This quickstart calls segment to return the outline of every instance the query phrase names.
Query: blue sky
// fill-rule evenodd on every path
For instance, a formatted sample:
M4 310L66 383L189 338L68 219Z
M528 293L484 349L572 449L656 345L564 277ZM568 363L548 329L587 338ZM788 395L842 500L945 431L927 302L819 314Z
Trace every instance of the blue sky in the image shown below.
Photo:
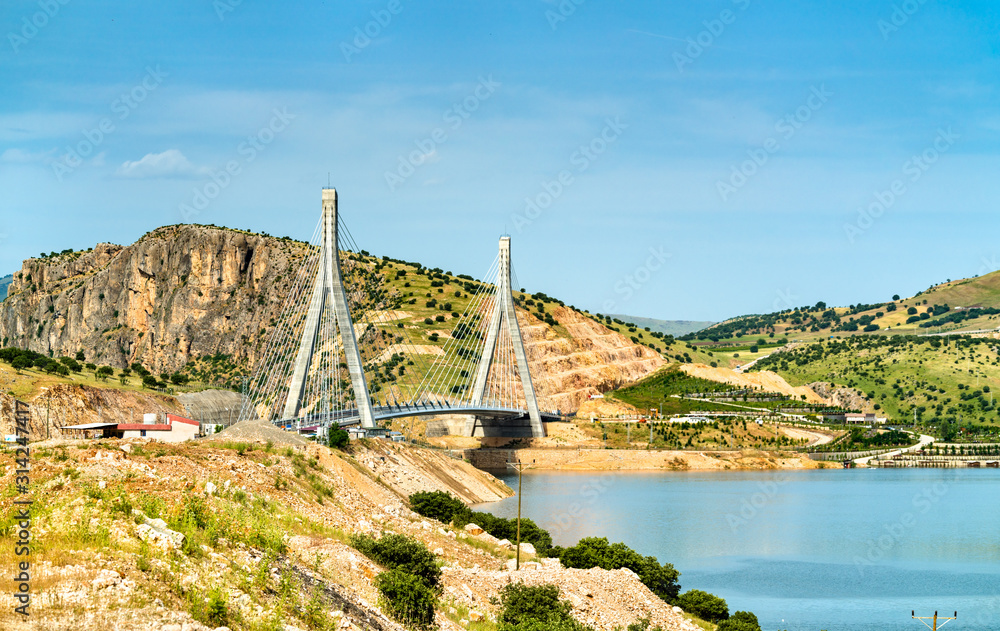
M108 241L127 244L157 226L185 222L210 223L308 239L319 216L321 187L330 179L339 192L343 217L364 250L482 276L496 255L497 237L509 231L519 284L586 309L661 318L710 320L818 302L843 305L911 294L937 282L1000 269L1000 215L999 6L988 2L760 2L753 0L669 3L580 0L491 3L186 1L143 3L38 0L4 2L0 54L0 273L15 271L26 257Z

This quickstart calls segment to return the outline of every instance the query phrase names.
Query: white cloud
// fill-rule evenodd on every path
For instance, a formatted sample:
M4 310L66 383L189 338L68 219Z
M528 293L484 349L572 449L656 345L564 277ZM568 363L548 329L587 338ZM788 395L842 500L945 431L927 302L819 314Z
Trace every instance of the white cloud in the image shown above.
M117 170L115 175L119 177L135 179L166 178L190 177L205 173L205 169L197 167L192 163L177 149L169 149L160 153L150 153L135 161L125 161Z

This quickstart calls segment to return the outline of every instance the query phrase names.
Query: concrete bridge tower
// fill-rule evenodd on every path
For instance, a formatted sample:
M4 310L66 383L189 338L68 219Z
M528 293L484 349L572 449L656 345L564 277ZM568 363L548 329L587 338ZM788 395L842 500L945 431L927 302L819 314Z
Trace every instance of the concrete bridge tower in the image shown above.
M499 261L498 284L486 341L476 374L472 390L472 404L482 404L486 391L489 373L497 351L497 343L502 327L509 336L515 357L518 375L523 388L532 437L545 437L545 432L528 366L526 354L517 318L512 294L511 277L510 236L503 236L499 242ZM484 435L474 416L467 421L465 432L466 436Z
M341 274L338 243L337 194L334 188L324 188L322 192L322 235L320 259L313 291L285 405L283 419L293 419L299 415L307 376L316 346L324 309L332 308L337 328L340 334L362 428L376 428L369 393Z

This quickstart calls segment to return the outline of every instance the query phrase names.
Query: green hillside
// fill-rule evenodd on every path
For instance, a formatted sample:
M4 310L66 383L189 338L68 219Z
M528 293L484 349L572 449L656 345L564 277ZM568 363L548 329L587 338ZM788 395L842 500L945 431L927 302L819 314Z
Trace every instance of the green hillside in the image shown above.
M942 283L909 298L894 297L883 303L850 305L846 307L828 307L824 302L768 314L742 316L725 321L682 337L700 347L748 343L763 336L808 342L833 337L846 337L857 334L884 335L919 335L993 329L1000 327L1000 271L985 276Z
M997 341L991 338L954 337L876 336L855 335L845 339L821 340L760 360L752 370L774 370L794 386L821 381L854 388L865 393L879 413L887 414L893 423L912 423L914 418L938 436L996 438L1000 429L1000 401L993 399L1000 386L1000 355Z

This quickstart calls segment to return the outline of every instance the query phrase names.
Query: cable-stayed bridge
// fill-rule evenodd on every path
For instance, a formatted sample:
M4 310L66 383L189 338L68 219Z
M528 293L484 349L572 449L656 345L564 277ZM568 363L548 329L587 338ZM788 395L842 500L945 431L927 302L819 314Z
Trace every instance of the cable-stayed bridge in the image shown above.
M240 419L262 418L284 426L317 427L321 436L329 426L358 424L371 430L388 420L406 417L464 415L466 436L545 436L543 420L557 420L558 414L540 411L514 306L510 238L501 236L499 251L483 281L468 280L448 295L432 289L429 295L406 290L412 283L389 283L408 274L388 260L365 257L339 215L335 188L322 191L322 215L307 253L293 277L287 279L289 290L281 315L272 321L267 344L248 384ZM424 320L425 327L415 326L407 307L426 300L426 307L435 308L435 317ZM444 277L436 281L431 273L430 287L445 287Z

